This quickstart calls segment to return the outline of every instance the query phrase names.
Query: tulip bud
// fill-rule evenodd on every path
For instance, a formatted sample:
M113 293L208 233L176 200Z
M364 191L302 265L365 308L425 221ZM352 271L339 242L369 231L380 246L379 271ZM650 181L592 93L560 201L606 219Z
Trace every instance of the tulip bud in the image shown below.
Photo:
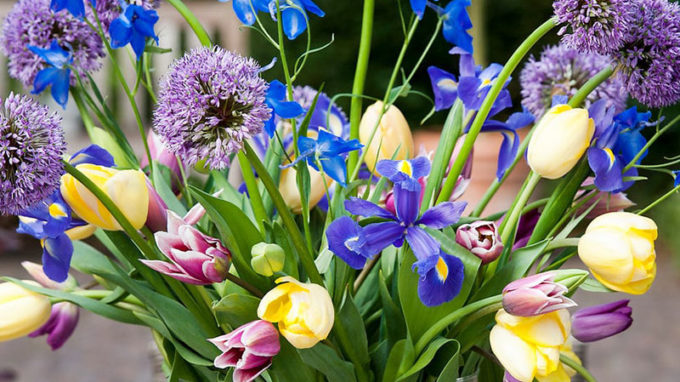
M146 226L153 232L161 231L165 229L167 225L167 206L166 204L155 189L148 178L146 178L146 183L149 196L149 202Z
M216 346L223 353L214 359L214 367L222 369L229 367L234 367L233 382L251 382L272 365L271 359L280 352L279 336L275 327L268 321L258 320L245 324L225 335L207 340Z
M0 286L0 342L11 340L25 336L41 327L50 318L51 307L49 299L44 296L26 289L13 283L2 283Z
M295 168L291 167L281 170L279 186L279 190L286 204L294 214L299 214L302 212L302 204L296 178L297 174ZM310 191L308 203L310 209L317 205L321 199L325 196L326 189L326 185L330 188L333 181L331 178L307 165L310 179Z
M46 288L58 290L64 290L68 291L76 288L78 284L74 277L69 274L66 280L62 282L56 282L52 280L44 273L43 266L29 261L23 261L21 264L24 269L28 272L30 276L42 286Z
M272 276L273 274L282 270L285 262L285 251L278 245L261 242L252 247L251 252L252 257L251 260L251 265L255 272L261 275L268 277Z
M113 158L116 165L123 168L131 168L135 166L130 161L128 156L109 132L99 127L95 127L90 131L92 132L91 137L92 143L106 150Z
M334 310L333 303L326 289L319 285L308 283L302 283L289 276L275 280L279 285L267 293L262 299L258 307L257 314L261 319L272 322L278 322L278 326L281 333L293 346L299 349L311 348L320 341L326 339L333 326L334 320Z
M155 161L169 168L178 179L181 179L181 170L176 155L168 149L166 145L161 140L157 134L152 130L150 130L147 135L147 141L151 157ZM145 153L141 158L140 168L144 168L149 165L148 157Z
M47 342L53 350L60 349L73 333L77 325L79 318L79 307L69 302L61 302L53 305L48 321L41 327L27 336L32 337L37 337L43 335L47 335Z
M471 181L471 177L474 153L474 146L469 154L467 159L456 182L453 192L449 200L454 201L460 198L467 189ZM445 174L447 177L450 170L458 156L465 140L466 135L463 135L457 140Z
M545 272L514 281L507 285L503 290L503 307L506 312L514 316L529 317L543 314L558 310L572 307L578 305L563 294L569 290L564 286L554 282L555 273L549 272Z
M651 287L656 275L656 269L654 241L657 237L657 225L649 218L626 212L614 212L599 216L590 223L585 234L580 239L578 245L578 254L595 278L607 287L614 290L631 294L643 294Z
M535 128L527 152L527 160L532 170L544 178L553 179L560 178L572 169L584 153L589 145L595 131L595 125L593 119L589 118L588 111L580 108L572 108L568 105L557 105L549 110Z
M101 190L107 194L135 228L140 229L146 221L148 212L149 196L144 173L138 170L119 170L91 164L82 164L75 167L98 186ZM79 217L89 223L106 230L122 230L116 219L86 187L69 174L64 174L61 180L61 193L64 199Z
M476 221L470 224L465 224L459 227L456 232L456 242L471 252L476 256L482 260L482 264L487 264L495 260L502 252L504 248L496 226L494 222L486 221Z
M361 120L359 130L359 140L365 146L364 150L366 150L364 160L367 166L374 174L379 175L375 170L377 162L384 159L403 160L412 158L415 155L413 138L407 122L400 110L392 104L383 115L378 124L378 119L384 106L383 102L378 101L367 108ZM371 141L371 137L376 126L375 134Z
M615 193L603 192L601 191L582 206L574 215L580 215L595 205L585 217L589 219L593 219L603 214L611 212L619 212L635 205L635 203L629 199L628 199L626 194L622 192ZM582 183L582 187L589 186L594 184L594 177L589 177ZM586 191L579 191L574 199L577 199L583 195Z
M629 300L621 300L615 302L581 309L574 314L572 320L572 333L575 338L582 342L591 342L600 340L615 335L624 331L632 325L632 308L628 306Z

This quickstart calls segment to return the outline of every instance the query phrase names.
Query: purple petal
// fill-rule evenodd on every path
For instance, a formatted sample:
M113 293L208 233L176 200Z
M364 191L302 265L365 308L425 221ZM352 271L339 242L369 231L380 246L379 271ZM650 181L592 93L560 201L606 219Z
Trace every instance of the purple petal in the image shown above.
M394 222L385 222L383 223L368 224L363 230L366 241L366 246L364 252L365 255L372 256L380 252L390 245L401 246L405 233L405 228L401 224Z
M345 201L344 205L346 210L354 215L369 217L379 217L392 220L396 218L388 211L381 207L371 202L355 197L351 197L350 199Z
M456 257L442 252L437 258L437 263L424 276L419 279L418 288L418 294L423 304L427 306L436 306L452 300L460 293L464 278L464 266L461 260Z
M358 247L366 243L360 226L351 218L344 216L337 219L330 224L326 231L326 235L328 242L329 249L337 256L347 263L351 267L355 269L363 269L367 258L354 248L352 243L356 243Z
M406 239L414 253L417 259L422 260L437 254L440 252L440 244L429 234L421 228L417 227L408 227L406 235Z
M152 269L158 272L186 283L197 285L204 285L211 284L210 282L206 282L193 277L187 274L181 269L174 264L167 262L155 260L139 260L143 263Z
M421 187L419 183L414 181L414 187L405 187L404 183L395 184L393 189L394 195L396 213L399 220L406 226L408 226L415 222L419 214L421 199Z
M627 307L630 301L631 300L626 299L622 299L614 302L589 307L581 309L572 315L573 319L586 316L595 315L606 313L614 312L620 309L620 308Z
M450 226L458 221L467 205L467 202L444 202L433 207L426 211L418 221L417 224L422 224L434 229L441 229Z
M435 110L437 111L450 108L458 97L458 83L456 77L450 73L431 65L427 70L429 75L435 99Z

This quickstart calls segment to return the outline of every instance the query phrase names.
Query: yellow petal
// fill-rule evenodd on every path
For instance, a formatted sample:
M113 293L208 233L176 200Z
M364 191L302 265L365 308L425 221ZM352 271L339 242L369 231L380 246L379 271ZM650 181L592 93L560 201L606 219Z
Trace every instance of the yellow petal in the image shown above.
M363 148L366 152L364 160L368 167L374 174L379 175L375 170L377 162L384 159L402 160L412 158L414 154L414 144L412 135L407 121L399 109L395 106L391 105L384 114L378 123L378 118L384 105L380 100L367 108L361 120L359 130L359 141L367 147ZM375 135L372 134L375 128Z
M105 184L105 191L115 204L130 222L135 229L140 229L145 223L147 218L149 201L149 194L144 173L139 170L123 170L113 175Z
M532 382L536 372L536 352L534 348L510 331L499 325L495 325L490 332L490 344L493 352L506 370L516 379L522 382Z
M595 230L591 230L581 237L578 244L578 252L581 259L590 269L598 274L603 278L612 283L618 284L630 281L633 273L633 257L630 251L629 241L624 233L616 229L605 227Z
M22 337L40 328L49 319L51 311L51 306L48 298L30 291L12 283L4 283L0 285L0 341L6 341Z

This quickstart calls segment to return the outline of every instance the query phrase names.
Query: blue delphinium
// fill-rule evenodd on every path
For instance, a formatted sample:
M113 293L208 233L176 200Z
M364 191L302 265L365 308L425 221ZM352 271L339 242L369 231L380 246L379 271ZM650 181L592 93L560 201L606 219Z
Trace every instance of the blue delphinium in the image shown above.
M307 30L308 12L324 18L325 13L311 0L280 0L279 4L281 12L283 32L291 41ZM233 0L233 9L240 21L246 25L253 25L256 20L256 13L261 11L270 13L272 19L276 21L277 11L276 7L277 3L276 0ZM229 0L219 0L224 2Z
M679 187L680 185L680 170L675 170L677 171L672 171L674 178L674 187Z
M57 12L66 9L75 17L79 18L83 18L85 14L85 6L83 0L51 0L50 8L53 12Z
M367 260L391 245L401 247L406 239L417 260L413 265L420 276L418 290L421 301L428 306L435 306L451 300L458 294L462 285L464 267L461 260L442 251L440 245L422 226L437 230L447 227L458 221L467 203L443 202L419 215L422 190L415 176L426 176L429 172L429 163L424 167L422 161L394 161L384 160L378 163L377 169L385 171L382 175L396 180L393 190L395 199L396 215L371 202L358 198L351 198L345 202L345 209L354 215L379 218L387 221L368 224L362 228L349 217L338 218L328 227L327 236L330 250L356 269L362 268Z
M363 146L359 141L355 139L347 141L324 130L319 130L317 140L308 137L300 136L298 139L298 147L301 154L291 163L283 168L290 167L298 163L299 161L304 160L315 170L320 171L318 165L320 164L326 174L333 179L342 185L346 187L347 175L347 170L345 160L342 154L361 149Z
M466 9L471 4L470 0L452 0L443 8L431 2L427 2L427 6L435 10L439 16L443 21L442 32L445 40L457 47L469 53L473 52L472 38L467 31L473 26ZM424 7L426 1L422 0L411 0L411 6L420 19L422 16L421 6Z
M51 43L50 48L46 49L35 46L28 45L28 49L41 58L50 66L39 71L34 80L32 94L40 94L47 86L51 86L51 94L54 100L65 109L68 99L68 95L70 83L70 66L73 62L73 58L72 54L61 47L55 38Z
M113 20L109 28L109 33L111 37L111 48L119 48L130 44L134 51L138 60L142 55L144 51L147 37L153 38L158 45L158 37L154 31L154 26L159 18L156 10L149 10L137 5L125 3L121 5L123 9L119 17Z
M269 137L273 137L276 129L276 124L275 120L277 116L284 119L288 119L297 117L305 113L305 111L296 101L286 101L286 86L278 80L273 80L270 84L266 94L266 103L273 111L270 119L265 124L265 130Z

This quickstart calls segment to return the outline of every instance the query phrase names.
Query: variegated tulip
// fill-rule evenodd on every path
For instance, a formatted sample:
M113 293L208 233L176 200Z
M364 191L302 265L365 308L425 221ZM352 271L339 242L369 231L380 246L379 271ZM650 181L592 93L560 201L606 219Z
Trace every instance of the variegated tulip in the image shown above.
M47 297L31 291L13 283L8 282L0 284L0 342L11 340L25 336L38 329L50 319L51 308L50 302Z
M365 155L364 160L367 166L374 174L379 175L375 170L377 162L384 159L401 160L413 158L415 155L413 138L408 123L402 113L396 106L392 105L387 109L380 119L381 112L384 106L383 102L378 101L367 108L360 122L359 133L359 140L365 147ZM372 134L375 128L375 135Z
M459 227L456 231L456 242L460 245L467 249L473 254L482 260L482 264L487 264L495 260L503 252L503 245L494 222L480 220L469 224L465 224Z
M515 316L522 316L526 317L539 315L562 309L570 308L577 305L574 301L564 295L568 290L564 285L554 282L555 275L551 272L545 272L514 281L507 285L503 290L503 307L506 312Z

